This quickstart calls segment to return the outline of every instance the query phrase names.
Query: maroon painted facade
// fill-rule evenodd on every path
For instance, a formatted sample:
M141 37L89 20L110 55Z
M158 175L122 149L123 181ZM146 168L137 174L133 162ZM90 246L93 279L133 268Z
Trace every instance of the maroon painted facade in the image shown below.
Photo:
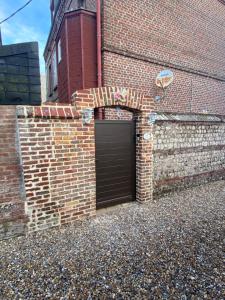
M63 22L56 41L57 45L61 39L61 60L58 64L58 94L59 102L67 103L71 102L71 97L74 92L79 89L83 89L97 86L97 67L96 44L96 22L95 13L79 10L75 12L67 13L64 18Z
M97 86L97 59L96 20L96 14L94 11L93 1L83 6L80 1L58 1L57 6L53 5L51 6L52 14L52 26L51 30L44 54L46 62L46 69L48 81L47 100L65 103L70 103L72 94L77 90L82 89L89 88Z

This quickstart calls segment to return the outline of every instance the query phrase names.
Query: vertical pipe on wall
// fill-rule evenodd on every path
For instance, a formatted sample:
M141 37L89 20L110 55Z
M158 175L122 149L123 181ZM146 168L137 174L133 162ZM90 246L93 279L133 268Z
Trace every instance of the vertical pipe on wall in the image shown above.
M98 75L97 73L98 81L98 87L101 87L102 85L102 52L101 54L102 46L102 41L101 22L101 0L97 0L97 5L96 9L97 13L97 65L98 65L97 69ZM103 108L99 108L98 111L97 116L98 114L98 119L102 120L103 118L104 120L104 110Z
M101 0L97 0L97 5L96 10L97 8L97 55L98 73L97 75L98 79L98 87L101 87L102 85L102 61L101 50L102 46L101 25Z
M66 52L67 68L67 85L68 93L67 98L68 96L67 104L70 101L72 93L71 91L70 74L70 65L69 50L69 46L68 29L68 20L66 17L65 22L65 31L66 47Z
M84 90L86 88L85 83L85 77L86 75L84 61L84 26L83 17L83 13L81 13L80 16L80 22L81 38L81 55L82 63L81 61L82 65L82 86Z

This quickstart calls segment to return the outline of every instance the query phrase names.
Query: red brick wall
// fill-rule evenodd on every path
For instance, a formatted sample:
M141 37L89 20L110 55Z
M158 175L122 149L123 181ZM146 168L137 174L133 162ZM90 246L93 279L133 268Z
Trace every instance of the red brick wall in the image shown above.
M155 88L155 77L160 70L167 68L173 69L175 77L173 85L169 88L167 98L158 106L158 110L169 111L198 112L207 111L211 113L225 113L225 55L224 50L225 46L223 21L225 17L225 5L216 0L192 0L188 2L184 0L178 1L165 0L161 1L138 1L132 0L128 1L110 0L103 3L103 43L104 85L111 86L117 85L131 87L144 91L154 97L161 92Z
M47 107L40 108L30 107L20 107L18 111L18 116L21 150L21 155L23 163L24 179L26 195L26 206L25 210L26 214L29 218L28 228L29 232L70 223L81 218L95 215L95 162L94 158L95 154L94 141L94 124L88 126L84 126L80 117L74 109L68 106L57 106Z
M78 91L72 105L49 104L41 107L21 106L4 109L1 115L0 130L1 143L0 162L1 185L0 212L0 238L20 234L26 231L31 232L65 224L69 224L79 219L94 216L96 212L96 182L95 159L95 136L94 109L100 107L114 107L118 105L133 111L137 120L137 132L139 136L136 146L137 178L136 184L137 190L136 197L137 201L143 202L152 200L152 175L153 167L152 154L153 140L143 140L143 135L147 130L150 134L152 130L147 123L147 116L154 108L154 103L152 99L142 93L131 90L112 88L98 88ZM85 124L83 118L83 110L88 108L94 111L90 124Z
M133 113L127 110L123 109L120 108L119 110L115 108L105 108L104 111L104 116L106 120L132 120L133 118Z
M23 180L20 166L19 149L17 138L16 112L16 108L12 106L1 106L0 109L0 238L6 238L24 233L24 223L26 222L24 214Z

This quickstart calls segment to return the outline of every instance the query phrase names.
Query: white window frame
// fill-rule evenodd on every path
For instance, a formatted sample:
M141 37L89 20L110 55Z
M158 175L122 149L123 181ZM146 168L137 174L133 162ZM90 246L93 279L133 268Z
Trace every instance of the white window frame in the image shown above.
M58 85L58 77L57 62L56 49L54 49L52 59L52 75L53 85L53 89L55 89Z
M61 62L62 58L62 51L61 44L61 40L60 38L57 44L58 59L58 64Z

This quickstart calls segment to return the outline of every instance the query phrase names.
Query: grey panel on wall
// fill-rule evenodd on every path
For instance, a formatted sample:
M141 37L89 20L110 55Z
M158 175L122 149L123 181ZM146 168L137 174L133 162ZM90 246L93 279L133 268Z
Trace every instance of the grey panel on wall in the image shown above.
M40 74L39 63L38 42L32 42L30 43L25 43L2 46L0 46L0 105L41 105L41 91Z

